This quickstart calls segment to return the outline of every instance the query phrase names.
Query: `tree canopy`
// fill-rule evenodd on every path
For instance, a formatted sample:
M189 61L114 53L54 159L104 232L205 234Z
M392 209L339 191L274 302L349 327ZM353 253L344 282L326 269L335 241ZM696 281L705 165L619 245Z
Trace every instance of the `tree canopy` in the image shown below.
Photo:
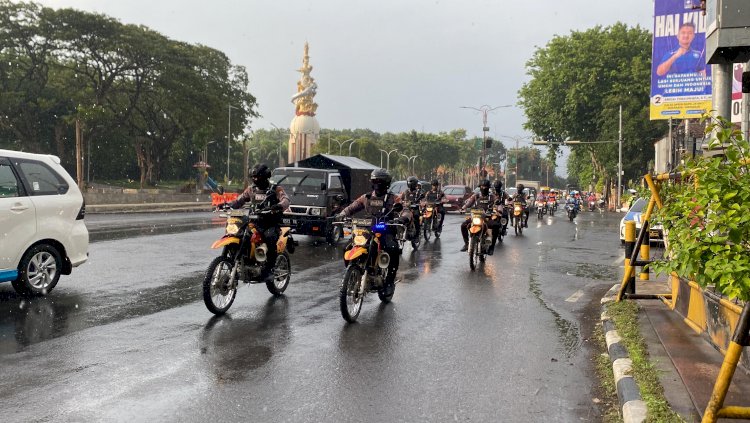
M74 169L75 121L82 123L84 139L91 153L86 155L94 174L102 178L140 178L141 184L153 184L167 174L172 177L185 178L194 171L192 167L209 143L226 145L242 132L251 118L257 116L255 98L248 92L248 76L244 67L233 65L224 53L212 48L172 40L144 26L127 25L107 16L70 9L55 10L32 3L16 3L0 0L0 147L32 152L57 154L69 170Z
M536 50L526 65L527 73L531 78L519 91L519 101L527 118L525 127L538 138L558 143L565 140L577 140L585 142L618 140L619 107L622 106L623 132L623 160L624 180L637 179L648 171L647 165L653 156L653 141L666 131L657 124L649 120L649 109L651 34L645 29L618 23L608 27L598 26L582 32L574 31L566 36L556 36L543 47ZM581 144L573 147L568 163L569 178L583 186L604 180L616 180L618 157L618 143L597 144ZM552 146L552 159L560 147Z

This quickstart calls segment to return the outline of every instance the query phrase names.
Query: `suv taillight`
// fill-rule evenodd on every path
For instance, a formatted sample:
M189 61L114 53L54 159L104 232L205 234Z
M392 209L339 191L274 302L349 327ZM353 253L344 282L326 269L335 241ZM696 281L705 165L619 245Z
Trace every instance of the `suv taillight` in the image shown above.
M76 218L76 220L83 220L85 216L85 200L84 200Z

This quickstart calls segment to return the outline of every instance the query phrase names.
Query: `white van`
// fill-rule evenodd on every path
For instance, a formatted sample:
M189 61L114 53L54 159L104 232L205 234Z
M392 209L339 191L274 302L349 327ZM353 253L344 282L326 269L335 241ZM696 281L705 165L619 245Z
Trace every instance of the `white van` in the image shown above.
M57 156L26 153L0 149L0 282L11 281L14 288L20 295L43 295L52 290L57 283L61 274L69 275L73 268L87 261L89 237L84 221L85 209L84 200L81 192L73 179L60 164L60 160Z

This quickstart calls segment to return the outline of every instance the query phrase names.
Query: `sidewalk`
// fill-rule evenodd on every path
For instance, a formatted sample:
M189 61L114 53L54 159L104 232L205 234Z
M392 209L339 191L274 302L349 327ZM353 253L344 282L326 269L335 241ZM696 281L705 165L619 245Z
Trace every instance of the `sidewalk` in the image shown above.
M639 320L641 332L647 345L650 358L659 371L659 378L664 390L665 397L672 409L678 413L688 422L700 422L709 400L723 361L723 354L712 346L703 334L698 334L686 324L680 314L668 308L661 300L637 300L642 310ZM743 368L738 366L731 383L724 405L729 405L750 407L750 374ZM668 292L666 282L647 282L637 281L637 292L642 293ZM719 419L723 422L750 422L746 420Z

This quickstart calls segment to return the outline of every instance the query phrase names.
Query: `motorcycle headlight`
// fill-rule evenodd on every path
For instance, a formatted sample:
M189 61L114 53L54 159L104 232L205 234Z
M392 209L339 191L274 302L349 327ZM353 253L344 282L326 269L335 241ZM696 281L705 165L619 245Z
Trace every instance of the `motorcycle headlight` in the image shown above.
M311 208L310 213L311 215L318 216L321 214L321 209L319 208Z
M235 235L238 233L239 229L239 228L236 224L232 223L231 224L227 224L226 229L226 233L230 235Z
M482 223L482 222L481 218L477 217L473 217L475 218L472 218L472 224L475 225L481 225Z

